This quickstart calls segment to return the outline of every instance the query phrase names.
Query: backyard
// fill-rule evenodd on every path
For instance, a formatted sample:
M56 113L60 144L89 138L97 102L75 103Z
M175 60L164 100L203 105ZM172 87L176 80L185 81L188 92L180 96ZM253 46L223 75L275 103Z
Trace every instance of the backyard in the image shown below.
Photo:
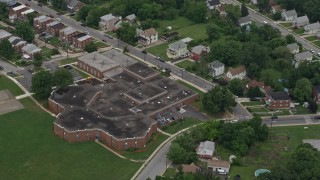
M52 129L53 122L55 118L43 111L30 99L27 98L20 101L25 105L25 109L3 115L0 116L0 144L1 164L0 169L1 175L1 179L30 179L35 180L40 179L106 179L130 179L141 165L141 163L135 163L119 158L101 146L93 142L79 143L67 143L53 134Z
M0 75L0 90L4 90L7 89L15 96L21 95L25 93L15 84L15 83L5 76L4 75Z

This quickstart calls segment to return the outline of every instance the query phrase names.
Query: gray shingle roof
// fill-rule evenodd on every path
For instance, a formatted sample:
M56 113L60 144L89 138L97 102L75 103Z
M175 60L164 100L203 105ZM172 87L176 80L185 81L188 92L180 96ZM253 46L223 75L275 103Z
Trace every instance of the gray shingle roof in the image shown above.
M186 43L185 43L181 41L176 41L178 42L175 42L171 44L169 44L169 49L175 51L180 50L178 49L186 48L187 47Z
M68 6L69 8L73 8L80 2L78 0L71 0L68 2Z
M217 61L214 61L208 64L209 67L214 68L218 68L224 66L224 64L216 60Z
M28 54L33 54L33 53L41 51L41 49L33 44L28 44L26 45L21 49Z
M136 19L136 15L134 14L132 14L125 17L125 18L131 21L135 20Z
M198 45L198 46L193 47L191 51L192 52L196 54L200 54L203 52L201 51L205 51L209 52L210 50L210 48L202 45Z
M293 21L297 23L300 23L309 22L309 20L307 16L302 16L300 17L294 18L294 20Z
M0 39L6 38L11 36L12 34L4 30L1 30L0 28Z
M287 47L290 51L295 50L299 48L299 45L296 43L291 43L293 44L288 44Z
M304 29L306 31L310 31L320 29L320 23L318 22L311 24L305 26Z
M251 22L251 18L248 16L244 16L246 17L242 17L238 19L239 24L241 24Z
M286 16L287 17L297 16L297 12L295 10L291 10L289 11L285 11L284 13Z
M294 59L298 61L304 60L313 56L313 55L310 51L307 51L299 53L294 56Z
M105 21L108 21L117 17L113 16L110 12L109 14L105 15L99 18L102 19Z

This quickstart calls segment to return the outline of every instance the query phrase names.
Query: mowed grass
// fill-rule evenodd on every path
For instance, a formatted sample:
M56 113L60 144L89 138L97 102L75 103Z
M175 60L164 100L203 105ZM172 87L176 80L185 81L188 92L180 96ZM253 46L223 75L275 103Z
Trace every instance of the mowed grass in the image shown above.
M182 37L189 37L193 39L194 40L203 40L208 38L206 31L206 26L208 25L201 23L203 24L196 24L176 30Z
M62 65L69 64L77 62L77 58L65 58L67 59L63 59L58 61L59 65Z
M292 25L292 23L288 22L284 23L278 23L285 27L291 27Z
M308 41L312 41L317 40L317 37L313 36L309 36L309 37L304 38L308 40Z
M269 112L269 110L263 107L251 107L247 109L251 112Z
M168 125L162 130L170 134L174 134L178 132L183 129L190 127L197 124L201 123L202 121L196 119L190 118L185 118L181 120L179 120L177 121L172 124Z
M176 66L180 67L184 69L189 68L187 67L192 67L194 63L189 60L185 60L183 61L182 61L176 64Z
M162 20L158 21L160 26L160 27L164 29L170 26L172 27L173 31L175 31L177 29L186 27L191 25L195 23L190 20L182 16L178 16L180 17L177 17L173 20Z
M166 56L168 55L166 54L169 43L162 43L162 44L155 46L152 47L147 49L147 52L152 54L156 56L158 56L167 61L168 60L170 59Z
M141 165L141 163L135 163L119 158L101 146L93 142L79 143L67 143L53 134L52 130L54 118L37 107L31 99L27 98L20 101L25 105L25 109L10 113L0 116L0 152L1 156L0 160L0 164L1 179L23 179L27 180L60 179L130 179Z
M320 40L318 41L314 41L313 44L314 44L319 47L320 47Z
M15 96L16 96L24 94L24 93L20 88L20 87L15 84L15 83L5 76L4 75L0 75L0 90L4 90L7 89Z
M299 28L297 29L293 29L293 33L294 32L299 35L303 34L304 33L304 29L303 28Z
M263 102L261 101L252 101L248 102L242 102L240 103L244 106L252 106L263 105Z

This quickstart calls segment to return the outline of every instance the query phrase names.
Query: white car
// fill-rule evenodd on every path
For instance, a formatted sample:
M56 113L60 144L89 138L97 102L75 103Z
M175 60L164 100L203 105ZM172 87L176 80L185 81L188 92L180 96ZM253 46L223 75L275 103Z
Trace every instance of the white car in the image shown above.
M309 50L313 53L314 53L316 52L312 49Z
M60 18L56 18L56 20L60 22L62 20Z
M268 22L267 21L263 21L264 24L268 24Z

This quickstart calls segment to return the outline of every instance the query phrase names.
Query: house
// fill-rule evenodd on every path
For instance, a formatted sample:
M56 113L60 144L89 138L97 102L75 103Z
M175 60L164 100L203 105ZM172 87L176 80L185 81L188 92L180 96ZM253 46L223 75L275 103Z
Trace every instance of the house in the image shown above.
M269 86L266 86L264 82L262 81L253 80L249 82L246 86L247 89L252 88L258 87L259 88L261 92L265 93L265 94L271 91L273 89Z
M298 53L294 55L294 58L296 62L306 61L305 60L311 61L313 57L313 55L310 51L306 51L304 52Z
M230 163L229 161L219 160L210 160L207 162L207 166L209 170L213 170L211 171L218 173L216 172L220 172L217 170L221 170L227 173L229 173L230 167Z
M200 168L193 163L192 163L188 165L187 164L183 164L181 165L182 167L182 172L187 173L195 173L201 170L200 169Z
M220 0L206 0L206 4L209 10L218 9L218 7L219 7L221 3L220 4Z
M218 7L217 11L218 9L220 16L226 16L227 14L225 10L225 6L226 5L222 4Z
M228 70L227 74L227 78L232 79L237 78L241 80L244 80L242 79L246 78L246 70L245 66L242 65L236 68L234 68L230 67Z
M79 10L83 7L84 7L84 3L81 2L77 0L67 0L67 7L70 12L75 12Z
M319 30L320 32L320 23L318 22L311 24L305 26L304 29L304 33L309 34L314 34L318 32Z
M277 12L281 12L282 11L281 6L282 5L275 5L271 7L271 10L272 14L276 14Z
M210 47L201 45L197 45L199 46L196 46L191 49L190 58L196 61L199 61L200 60L202 55L205 55L210 52Z
M286 109L290 108L290 98L288 94L288 93L282 91L280 92L269 92L265 100L267 106L272 109Z
M79 34L81 32L79 32L73 28L71 27L67 27L65 28L61 30L60 30L59 34L60 40L70 42L68 43L73 43L73 37Z
M10 43L11 43L14 50L21 53L22 49L21 51L22 47L24 47L27 43L27 42L19 37L15 36L12 36L8 39Z
M314 99L316 102L320 102L320 85L315 85L313 88L312 94Z
M300 27L305 26L309 24L309 20L307 16L300 16L302 17L297 17L293 18L292 22L292 26L297 28Z
M248 25L252 23L250 16L246 16L244 17L240 17L238 20L238 24L240 27Z
M258 5L258 0L251 0L251 3L256 5L257 3Z
M208 65L210 69L210 73L212 76L213 77L219 76L223 74L224 74L225 69L225 65L222 63L216 60L217 61L214 61L208 64Z
M191 42L193 39L189 37L184 38L179 40L187 44Z
M112 15L111 13L108 14L101 17L100 18L99 27L103 30L111 31L115 29L115 24L116 26L117 22L121 20L121 17Z
M148 29L147 29L141 32L138 37L139 43L143 45L148 45L156 43L158 40L158 33L154 28L150 28Z
M136 15L135 14L131 14L127 16L126 16L123 21L131 24L135 22L136 20Z
M291 11L286 11L282 12L281 16L282 20L287 21L291 21L295 18L297 18L297 12L294 10L289 10Z
M35 11L32 9L27 9L27 10L22 12L19 18L23 20L26 20L27 18L27 16L28 14L36 12L37 11Z
M5 39L9 39L12 35L12 34L4 30L0 29L0 41L1 41Z
M177 32L169 32L171 33L166 33L161 36L161 39L164 41L169 42L173 40L174 39L179 36L179 33Z
M4 3L8 6L12 6L12 5L16 4L16 0L0 0L0 2Z
M293 55L294 54L299 53L300 49L299 45L296 43L293 43L289 44L286 46L290 51Z
M52 22L53 20L53 19L47 16L43 15L35 18L34 17L33 24L34 22L34 26L38 31L42 31L46 30L46 25Z
M204 142L200 142L200 143L197 149L196 148L196 153L198 157L202 158L211 159L213 155L215 148L215 143L211 141L206 141Z
M14 20L21 16L21 13L29 9L27 6L23 5L18 5L20 6L12 7L9 9L9 14L8 16L11 22L12 22L16 21Z
M60 23L62 22L56 21L55 21L48 23L46 26L46 31L50 34L54 36L57 35L59 35L59 31L64 28L64 24Z
M84 49L85 46L92 42L93 38L89 35L85 35L80 37L76 39L75 38L74 45L75 47L80 49Z
M32 60L34 57L34 55L41 52L41 49L33 44L28 44L24 46L24 48L23 46L21 50L23 54L23 58L28 60Z
M175 42L171 44L169 44L167 51L167 56L170 58L176 59L179 58L187 57L188 55L187 44L181 41L176 41L178 42Z

